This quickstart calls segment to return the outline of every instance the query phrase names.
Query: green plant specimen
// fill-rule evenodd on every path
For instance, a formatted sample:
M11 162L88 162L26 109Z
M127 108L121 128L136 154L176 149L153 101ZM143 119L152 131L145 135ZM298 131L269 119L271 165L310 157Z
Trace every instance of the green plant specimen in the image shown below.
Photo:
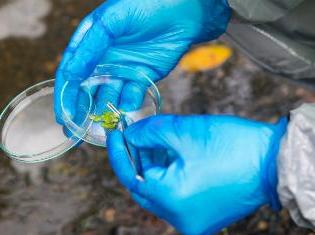
M99 122L101 123L100 125L106 129L112 130L117 128L118 124L120 120L120 116L119 115L115 113L110 111L107 111L100 115L90 115L90 119L95 122Z

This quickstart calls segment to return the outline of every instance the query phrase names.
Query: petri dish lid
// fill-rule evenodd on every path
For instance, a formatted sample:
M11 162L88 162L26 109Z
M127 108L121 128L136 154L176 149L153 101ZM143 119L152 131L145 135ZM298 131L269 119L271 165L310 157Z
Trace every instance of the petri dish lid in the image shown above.
M54 80L47 80L31 87L21 93L8 104L0 115L0 127L1 149L10 157L15 160L26 163L31 163L42 162L59 156L66 152L77 144L81 140L74 135L68 134L67 137L64 133L63 127L57 123L55 119L53 103L54 89Z
M108 129L101 125L102 123L91 120L90 116L101 115L111 110L108 109L106 100L102 101L99 100L98 91L102 91L102 87L110 85L116 80L123 81L125 84L131 81L143 86L147 89L147 92L140 107L136 107L129 110L120 110L118 104L112 104L115 109L122 112L124 121L121 118L116 128L122 130L132 123L153 115L160 113L161 104L161 100L159 91L157 87L147 74L144 73L135 68L122 65L104 64L96 67L96 68L92 76L81 83L81 91L86 94L86 96L91 97L91 105L89 114L84 112L89 108L83 108L83 115L81 114L82 110L78 112L78 116L84 117L89 116L83 122L80 117L76 117L71 118L63 105L68 89L71 89L71 81L67 82L63 88L61 98L63 117L65 125L70 132L78 138L93 145L104 147L106 147L107 134L113 129ZM96 106L102 103L101 108ZM77 122L79 119L79 125Z

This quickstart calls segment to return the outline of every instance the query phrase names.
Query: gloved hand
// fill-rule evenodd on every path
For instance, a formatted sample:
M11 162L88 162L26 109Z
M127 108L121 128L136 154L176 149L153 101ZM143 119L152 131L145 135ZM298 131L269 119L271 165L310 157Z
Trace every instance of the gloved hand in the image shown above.
M154 81L161 79L171 71L181 57L188 49L194 43L215 39L224 32L230 17L231 11L225 0L108 0L85 18L80 25L70 41L56 74L55 97L55 111L58 122L62 124L61 99L61 91L66 81L71 81L71 89L68 89L64 103L67 112L73 117L75 116L77 102L79 94L79 85L81 81L89 77L98 65L105 64L126 65L134 68L138 71L146 74ZM107 100L116 105L120 105L120 109L129 110L135 109L141 106L146 87L132 81L115 80L111 83L100 87L95 93L96 98L100 100L97 104L99 110L103 110Z
M133 147L138 149L143 166L144 182L137 178L127 156L123 141L123 134L118 131L111 133L108 139L109 158L113 169L123 185L129 189L134 199L143 208L166 220L184 234L211 234L219 231L225 227L257 210L262 205L269 204L276 208L280 206L276 191L277 180L276 159L281 138L286 130L287 121L284 117L276 124L270 124L258 122L231 116L175 116L169 115L152 117L133 124L124 133L126 139Z

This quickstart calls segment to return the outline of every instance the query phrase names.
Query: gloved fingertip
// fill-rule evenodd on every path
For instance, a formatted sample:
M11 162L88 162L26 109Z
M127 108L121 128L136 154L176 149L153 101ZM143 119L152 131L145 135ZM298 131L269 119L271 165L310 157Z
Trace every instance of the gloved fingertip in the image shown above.
M68 128L64 126L63 129L63 133L64 133L66 137L70 138L70 137L74 135L71 133L71 132Z
M61 114L56 114L55 117L56 123L60 125L65 125L65 123L61 116L59 115Z
M127 112L135 111L141 109L145 97L146 89L144 86L140 85L135 82L128 82L124 87L122 91L120 103L119 108Z
M70 137L72 141L77 143L75 145L74 147L79 147L83 142L83 140L82 140L73 134L68 128L64 126L63 128L63 132L66 137L70 139Z
M132 164L126 148L122 133L119 131L114 131L107 137L107 145L108 153L110 164L112 168L122 185L132 192L137 192L137 186L139 182L136 177L136 173L135 169Z
M59 111L55 111L55 118L56 122L60 125L65 126L68 121L70 120L72 121L75 115L75 110L74 108L72 109L66 109L64 114L63 112L58 110Z
M115 106L117 108L121 92L123 85L123 81L114 79L109 81L105 84L100 86L97 92L96 99L95 104L96 102L96 114L100 115L101 114L108 110L107 103L109 102Z
M131 112L136 110L140 108L139 107L133 103L127 102L122 102L119 106L119 110L123 110L125 112Z
M64 114L62 114L70 120L73 120L75 116L76 112L75 108L73 107L66 107L64 111Z
M143 98L138 96L135 96L131 99L127 99L123 97L121 98L120 102L119 109L124 111L127 112L136 112L141 109L143 102Z
M121 140L122 134L119 130L115 130L108 132L107 136L106 143L109 149L110 148L114 148L115 146L116 141Z

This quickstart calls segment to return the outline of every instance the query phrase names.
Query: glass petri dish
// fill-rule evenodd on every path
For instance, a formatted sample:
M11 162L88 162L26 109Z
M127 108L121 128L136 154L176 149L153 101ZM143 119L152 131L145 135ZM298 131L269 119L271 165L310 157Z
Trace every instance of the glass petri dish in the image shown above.
M82 82L79 88L80 92L80 97L84 102L77 102L76 110L80 113L71 119L65 110L64 103L65 94L71 86L69 81L63 87L61 96L63 121L65 121L65 126L59 125L55 119L53 99L54 101L54 88L55 80L48 80L37 84L27 89L14 98L4 109L0 115L0 147L10 158L25 163L34 163L43 162L60 156L83 141L99 146L106 147L106 141L107 135L111 130L105 129L97 122L90 120L91 115L99 114L96 104L95 93L99 88L112 82L118 80L126 82L131 81L139 83L147 88L147 92L142 104L140 107L123 112L123 117L118 124L118 128L122 130L132 123L160 112L161 101L158 89L148 76L136 69L125 66L109 65L98 66L91 77Z
M89 117L96 115L99 115L107 111L109 111L106 105L107 101L105 99L103 104L104 108L101 111L97 105L97 101L99 105L99 101L96 97L97 91L102 87L110 85L117 80L125 82L136 82L147 89L147 92L140 107L129 110L119 110L123 113L123 117L118 124L118 129L122 130L131 124L147 117L158 114L160 112L161 102L160 94L157 87L148 75L134 68L126 66L107 64L96 67L94 74L89 78L84 81L81 85L82 91L92 98L92 103L91 112L89 113ZM107 129L102 126L100 122L95 122L89 118L84 122L76 123L76 117L72 118L66 113L66 108L62 105L62 109L63 115L63 119L68 130L77 137L82 140L96 146L106 147L107 134L113 129ZM71 89L71 80L64 85L61 96L62 104L64 100L68 89ZM119 109L118 104L113 104L118 111Z
M81 140L74 135L68 134L67 137L64 133L63 127L57 123L55 119L53 103L54 87L54 80L47 80L31 87L21 93L8 104L0 115L0 133L1 149L10 157L15 160L26 163L33 163L46 161L59 156L66 152L77 144ZM86 113L91 112L88 109ZM90 109L91 105L87 108ZM90 99L92 97L86 97Z

